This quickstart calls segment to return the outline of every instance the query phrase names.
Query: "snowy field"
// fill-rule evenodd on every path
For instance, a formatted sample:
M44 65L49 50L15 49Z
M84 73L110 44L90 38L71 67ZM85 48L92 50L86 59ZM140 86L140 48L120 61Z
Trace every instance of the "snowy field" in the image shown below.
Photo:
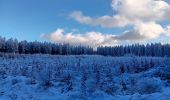
M0 100L169 100L170 94L170 58L148 57L117 57L91 56L62 56L40 55L22 55L18 56L6 55L1 55L0 60Z

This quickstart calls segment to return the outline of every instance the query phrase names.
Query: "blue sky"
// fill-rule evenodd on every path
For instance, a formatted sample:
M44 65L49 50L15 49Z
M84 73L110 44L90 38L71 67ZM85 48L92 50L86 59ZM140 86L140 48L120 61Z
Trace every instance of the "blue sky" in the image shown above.
M130 42L138 38L142 40L152 41L154 39L161 40L165 39L160 38L164 29L169 37L169 33L170 28L168 28L170 22L168 18L163 18L166 17L161 15L159 16L155 15L162 12L169 13L170 9L168 8L167 4L169 4L170 0L164 1L163 6L167 8L164 10L156 9L156 12L150 11L150 12L153 16L150 15L142 16L146 14L141 11L145 11L145 9L139 10L134 10L133 8L137 4L130 2L136 0L124 0L125 2L124 4L123 0L0 0L0 35L7 38L13 37L19 40L25 40L32 41L36 40L41 41L48 40L46 41L67 42L75 43L75 41L71 41L77 39L76 43L77 42L88 44L82 41L82 37L85 41L95 42L99 40L93 39L94 40L84 38L91 38L91 34L97 37L102 43L95 43L98 45L105 43L105 45L112 44L113 40L109 39L114 39L114 43L130 41ZM141 3L141 7L139 4L139 8L145 8L146 3L154 3L154 0L144 0L137 3ZM135 13L130 13L122 14L126 12L127 7L132 7L132 11L128 11ZM145 35L149 33L145 26L153 28L150 32L154 34ZM62 36L60 39L56 38L52 38L52 36ZM154 7L158 6L156 2L155 6L154 4L148 6ZM159 28L159 33L155 33L155 29ZM119 16L121 20L115 18L115 16ZM149 16L157 18L152 20ZM128 6L126 2L132 3ZM110 18L103 18L104 15ZM126 20L121 22L122 18ZM162 4L162 2L158 2L158 4ZM135 22L131 18L136 19ZM43 34L43 38L39 37ZM130 38L126 37L132 35ZM119 4L123 4L120 7ZM166 16L170 16L167 13ZM93 33L87 33L89 32L95 32ZM71 33L71 35L65 35ZM111 38L109 35L113 35ZM145 34L146 30L148 33ZM110 41L106 43L106 41ZM69 16L72 15L72 17ZM88 19L89 20L83 20Z
M0 35L8 38L9 37L15 37L19 39L20 40L26 39L27 40L41 40L40 35L40 34L45 33L49 33L54 31L58 28L63 28L69 31L76 28L77 29L84 31L98 30L99 31L105 31L104 29L100 29L100 27L91 27L84 25L82 25L69 18L69 13L70 13L75 10L80 10L87 14L91 16L99 16L105 14L112 14L112 10L110 6L107 5L110 5L111 0L99 0L95 0L92 2L93 0L0 0L0 28ZM114 29L109 29L110 32ZM97 1L98 4L96 6L96 1Z

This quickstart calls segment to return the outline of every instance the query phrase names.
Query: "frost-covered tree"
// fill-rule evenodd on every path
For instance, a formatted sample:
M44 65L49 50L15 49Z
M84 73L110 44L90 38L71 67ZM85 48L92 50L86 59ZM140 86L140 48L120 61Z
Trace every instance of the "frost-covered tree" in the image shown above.
M6 39L2 37L0 37L0 52L5 52L5 47Z
M6 41L6 52L11 53L17 53L18 51L18 43L17 39L11 39L13 38L9 39Z
M95 63L93 64L94 68L94 72L95 78L94 76L95 80L94 78L95 82L96 89L100 88L101 82L101 74L99 66Z
M101 46L97 47L97 50L89 46L83 46L79 45L77 46L73 46L68 43L69 44L58 43L40 42L36 41L30 42L24 41L18 42L18 40L16 39L12 39L12 38L7 40L4 38L0 37L0 52L11 53L30 54L44 54L63 55L90 55L94 54L108 56L125 56L129 55L134 56L151 56L166 57L170 57L170 44L153 43L144 45L145 44L136 44L121 46L123 45L111 46Z
M74 78L69 74L65 74L67 75L64 75L63 79L60 81L63 82L65 86L66 92L72 91L73 89L73 82L72 78Z
M19 53L22 54L26 54L27 47L28 45L27 46L27 41L21 41L20 43L19 41L18 47Z
M80 90L81 88L80 96L82 99L83 100L87 100L87 83L86 83L88 76L87 78L87 74L86 69L84 69L82 70L81 79L81 83L80 87L81 85Z

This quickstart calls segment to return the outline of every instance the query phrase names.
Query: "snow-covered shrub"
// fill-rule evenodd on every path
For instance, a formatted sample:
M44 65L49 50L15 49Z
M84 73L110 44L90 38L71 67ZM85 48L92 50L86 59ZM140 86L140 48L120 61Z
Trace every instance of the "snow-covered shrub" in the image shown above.
M156 75L157 76L164 80L170 80L170 67L168 66L162 66L158 67L158 71L157 69L155 73Z
M105 83L105 88L103 88L103 91L110 95L115 95L117 90L118 90L119 86L118 88L115 84L109 82L107 85Z
M73 82L72 77L69 73L64 79L64 80L66 84L67 85L66 90L69 91L73 90Z
M91 78L89 78L86 82L87 89L87 93L90 95L92 95L96 90L95 81Z
M37 77L39 78L37 78L40 83L40 87L41 86L45 89L46 89L52 86L53 84L52 85L51 74L52 74L50 68L49 68L45 66L43 67L45 68L43 68L39 70L38 69L37 75L38 73Z
M62 71L62 66L59 64L57 64L57 65L54 71L55 71L54 74L54 80L59 81L61 77Z
M37 83L35 79L29 78L30 79L26 80L26 84L31 85L32 84L36 84Z
M101 74L100 70L96 70L95 75L95 79L94 77L95 83L96 88L100 88L101 86Z
M87 78L87 73L85 69L83 72L82 70L81 83L80 90L81 88L80 93L80 98L82 98L84 100L88 99L87 98L87 82L86 84Z
M23 76L27 76L28 74L28 67L21 67L20 70L21 75Z
M117 92L118 87L116 87L115 82L113 80L113 74L111 69L109 68L107 69L102 71L101 74L102 74L101 77L101 84L100 89L108 94L113 95L115 95L116 90Z
M62 88L61 92L68 92L73 90L73 77L69 74L64 74L61 79L60 81L60 85Z
M156 78L143 78L139 80L136 85L137 91L141 94L149 94L157 92L160 92L162 90L163 84L160 79Z
M4 67L0 68L0 79L3 78L5 78L6 73L4 68L2 68Z
M20 81L17 79L12 79L11 82L12 85L14 85L18 83Z
M10 94L9 96L11 100L17 100L17 95L15 94Z

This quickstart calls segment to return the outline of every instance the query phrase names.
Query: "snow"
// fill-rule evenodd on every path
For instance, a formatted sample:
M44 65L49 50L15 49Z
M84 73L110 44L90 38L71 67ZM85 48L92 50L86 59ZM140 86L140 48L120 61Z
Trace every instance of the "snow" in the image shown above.
M107 57L94 55L90 56L85 55L75 56L63 56L41 55L23 55L21 56L17 56L13 58L4 57L0 57L0 100L86 100L84 99L91 100L168 100L170 95L170 58L152 57Z

